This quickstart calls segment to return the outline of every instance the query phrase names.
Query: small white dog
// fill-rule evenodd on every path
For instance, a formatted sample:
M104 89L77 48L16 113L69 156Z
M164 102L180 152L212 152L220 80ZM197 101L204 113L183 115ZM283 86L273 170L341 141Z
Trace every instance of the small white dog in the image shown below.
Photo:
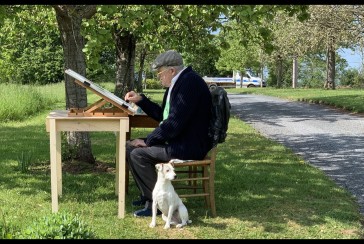
M170 161L169 163L164 163L156 164L156 167L158 176L157 181L152 193L153 198L152 211L152 220L149 226L152 228L156 226L156 219L157 207L162 213L162 218L165 222L164 230L170 228L170 225L176 225L176 228L180 228L193 222L189 218L187 209L177 194L171 182L176 176L173 165Z

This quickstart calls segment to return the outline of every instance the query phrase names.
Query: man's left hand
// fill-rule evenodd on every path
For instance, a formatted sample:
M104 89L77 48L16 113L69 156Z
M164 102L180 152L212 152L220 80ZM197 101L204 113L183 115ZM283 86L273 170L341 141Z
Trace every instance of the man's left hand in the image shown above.
M145 147L147 146L144 141L145 140L139 139L135 139L131 141L130 144L135 147Z

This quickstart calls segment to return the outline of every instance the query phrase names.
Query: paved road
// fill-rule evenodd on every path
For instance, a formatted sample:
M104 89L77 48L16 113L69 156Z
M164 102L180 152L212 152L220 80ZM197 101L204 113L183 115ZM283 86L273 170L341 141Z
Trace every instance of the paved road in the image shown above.
M281 143L290 148L296 153L302 156L308 162L312 165L322 170L339 185L345 188L355 196L360 206L360 211L364 216L364 121L364 117L357 116L320 105L289 101L267 96L250 94L238 95L229 94L228 96L232 107L232 114L238 115L241 119L255 128L265 136Z

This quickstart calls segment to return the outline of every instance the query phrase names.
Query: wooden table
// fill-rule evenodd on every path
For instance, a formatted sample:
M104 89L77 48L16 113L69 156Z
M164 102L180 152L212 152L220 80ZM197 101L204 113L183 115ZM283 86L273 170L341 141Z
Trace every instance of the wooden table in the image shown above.
M50 153L51 175L51 188L52 208L52 212L58 212L58 196L62 196L62 182L61 149L61 131L112 131L117 132L116 147L116 180L115 193L118 197L118 218L124 218L125 212L125 162L126 157L125 146L127 132L129 132L129 116L121 117L74 117L68 116L68 111L64 110L59 110L57 111L53 111L46 117L46 129L50 134Z
M126 165L125 143L130 137L131 128L154 128L158 126L158 122L145 115L139 115L120 117L73 117L68 115L68 111L64 110L57 110L51 112L46 119L46 129L50 134L50 152L51 174L51 186L52 212L58 212L58 196L62 196L62 184L61 139L61 131L112 131L117 132L116 147L116 166L115 189L115 193L118 197L118 218L124 218L125 214L125 194L129 178L127 174Z

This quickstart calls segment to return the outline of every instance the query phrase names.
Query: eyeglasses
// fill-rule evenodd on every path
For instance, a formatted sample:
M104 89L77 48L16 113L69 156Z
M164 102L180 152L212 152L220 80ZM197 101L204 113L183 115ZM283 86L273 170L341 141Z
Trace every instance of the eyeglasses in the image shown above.
M160 75L166 71L168 70L168 68L161 71L162 72L157 73L157 77L160 78L161 78Z

